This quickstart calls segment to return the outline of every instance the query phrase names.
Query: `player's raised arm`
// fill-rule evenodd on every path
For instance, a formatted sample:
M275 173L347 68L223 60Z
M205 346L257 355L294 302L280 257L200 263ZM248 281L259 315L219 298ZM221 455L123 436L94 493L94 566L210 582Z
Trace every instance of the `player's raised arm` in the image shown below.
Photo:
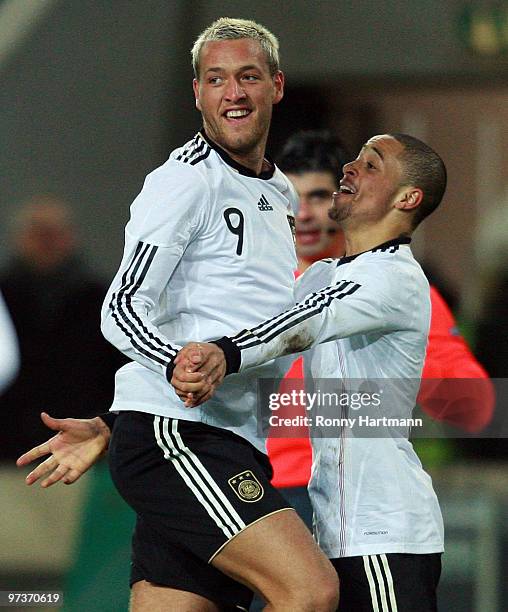
M187 246L193 239L203 215L208 192L203 180L192 167L172 160L148 176L141 192L131 207L131 217L126 229L125 249L120 268L108 292L102 310L101 328L105 338L131 359L170 378L174 359L181 347L163 334L159 323L153 324L159 313L159 302L161 295Z
M248 330L244 330L232 337L224 337L212 343L199 343L199 363L189 366L191 352L196 352L197 344L190 344L183 348L176 360L177 365L171 382L182 398L185 392L192 392L193 398L187 402L187 406L196 406L207 399L225 375L238 372L281 356L300 352L322 343L359 334L394 331L401 326L411 326L411 313L400 304L411 304L416 294L422 287L414 284L414 278L405 278L395 269L373 276L368 265L357 269L354 280L341 280L321 290L308 294L294 307ZM189 372L199 370L204 376L201 382L191 381ZM300 296L308 284L304 276L300 285ZM184 368L178 365L186 359ZM428 291L428 284L422 289Z
M233 337L224 337L215 343L224 351L228 373L240 371L263 363L274 358L303 351L321 343L358 334L366 334L378 331L389 331L397 328L400 323L407 320L407 313L400 310L395 290L400 285L401 279L369 276L367 269L365 274L360 273L355 279L339 281L307 296L293 308L272 318L249 330L244 330ZM413 291L409 284L407 292Z

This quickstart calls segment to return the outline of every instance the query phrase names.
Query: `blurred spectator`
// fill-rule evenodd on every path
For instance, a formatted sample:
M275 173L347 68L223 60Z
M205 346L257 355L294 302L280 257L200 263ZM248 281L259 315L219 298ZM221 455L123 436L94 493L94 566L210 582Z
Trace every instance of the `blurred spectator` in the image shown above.
M421 265L428 280L431 286L435 287L443 299L447 306L454 315L458 312L460 304L460 298L458 293L454 287L450 284L435 265L424 261Z
M490 210L481 215L479 228L476 239L476 251L481 281L477 298L483 302L482 312L477 329L476 346L479 355L492 377L499 378L508 378L508 334L506 330L508 318L508 191L494 204Z
M470 299L466 309L467 316L476 321L475 338L475 351L491 376L499 380L498 388L504 392L508 375L508 335L507 331L508 313L508 190L480 214L478 231L475 236L475 248L478 270ZM504 395L499 398L494 416L483 439L467 440L464 446L465 455L473 459L508 460L508 446L505 435L508 417L506 413Z
M508 378L508 335L507 331L508 313L508 271L503 274L499 273L483 311L483 315L477 329L477 336L476 340L477 354L493 378Z
M1 459L14 459L25 449L43 441L48 436L38 414L42 409L56 416L85 417L106 409L112 401L114 373L119 366L119 354L102 339L99 327L99 315L106 288L87 271L78 254L78 237L69 207L62 201L52 196L36 196L22 206L14 218L11 237L13 254L10 262L0 275L0 287L18 335L21 358L21 367L18 378L0 399L0 408L4 423L0 454Z
M479 272L478 286L473 294L474 299L467 314L477 321L475 346L479 357L493 378L506 378L508 374L508 334L506 330L508 322L508 238L508 189L499 199L492 202L488 210L483 211L478 221L479 225L475 241L475 250ZM482 303L481 314L478 313L478 302Z
M476 353L492 377L498 379L506 379L508 375L508 335L507 331L508 311L508 272L503 273L499 271L496 281L492 283L490 292L483 308L482 318L477 325L475 335ZM479 458L497 461L501 460L508 461L508 445L506 439L500 432L506 431L507 416L503 401L499 399L496 412L484 438L469 440L463 445L464 455L475 460ZM500 388L506 389L506 385L502 384Z

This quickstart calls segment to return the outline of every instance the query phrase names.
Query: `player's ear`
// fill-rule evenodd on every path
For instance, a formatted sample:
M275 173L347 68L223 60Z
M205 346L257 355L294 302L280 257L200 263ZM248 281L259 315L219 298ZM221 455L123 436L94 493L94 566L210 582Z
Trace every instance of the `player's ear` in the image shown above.
M193 80L193 89L195 97L195 102L196 108L200 111L202 110L201 107L199 99L199 82L195 77Z
M283 98L284 92L284 86L285 80L284 73L280 70L275 73L273 77L274 87L274 93L273 104L277 104Z
M395 207L401 210L411 210L419 206L423 199L423 193L422 189L414 187L404 187L400 192L396 202L395 203Z

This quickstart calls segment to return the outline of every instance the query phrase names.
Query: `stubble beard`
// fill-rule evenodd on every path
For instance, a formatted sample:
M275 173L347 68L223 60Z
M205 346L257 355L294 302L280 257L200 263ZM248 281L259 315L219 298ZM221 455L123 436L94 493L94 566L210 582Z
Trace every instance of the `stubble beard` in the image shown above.
M340 208L334 207L330 208L328 212L328 217L340 225L345 220L351 216L352 207L351 203Z
M204 120L205 131L210 138L229 153L235 155L246 156L255 152L257 148L263 147L263 156L270 123L271 116L267 120L261 117L251 131L246 131L238 135L232 134L219 123L210 123Z
M223 136L225 142L229 150L233 153L239 155L247 155L255 151L263 142L263 134L259 129L244 135L229 137L226 135Z

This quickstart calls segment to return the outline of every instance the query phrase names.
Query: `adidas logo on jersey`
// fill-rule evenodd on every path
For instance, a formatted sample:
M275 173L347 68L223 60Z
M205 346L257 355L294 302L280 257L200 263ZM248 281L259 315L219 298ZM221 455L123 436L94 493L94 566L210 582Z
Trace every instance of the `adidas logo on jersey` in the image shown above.
M268 201L264 195L263 194L258 202L258 208L260 211L264 211L273 210L273 208Z

